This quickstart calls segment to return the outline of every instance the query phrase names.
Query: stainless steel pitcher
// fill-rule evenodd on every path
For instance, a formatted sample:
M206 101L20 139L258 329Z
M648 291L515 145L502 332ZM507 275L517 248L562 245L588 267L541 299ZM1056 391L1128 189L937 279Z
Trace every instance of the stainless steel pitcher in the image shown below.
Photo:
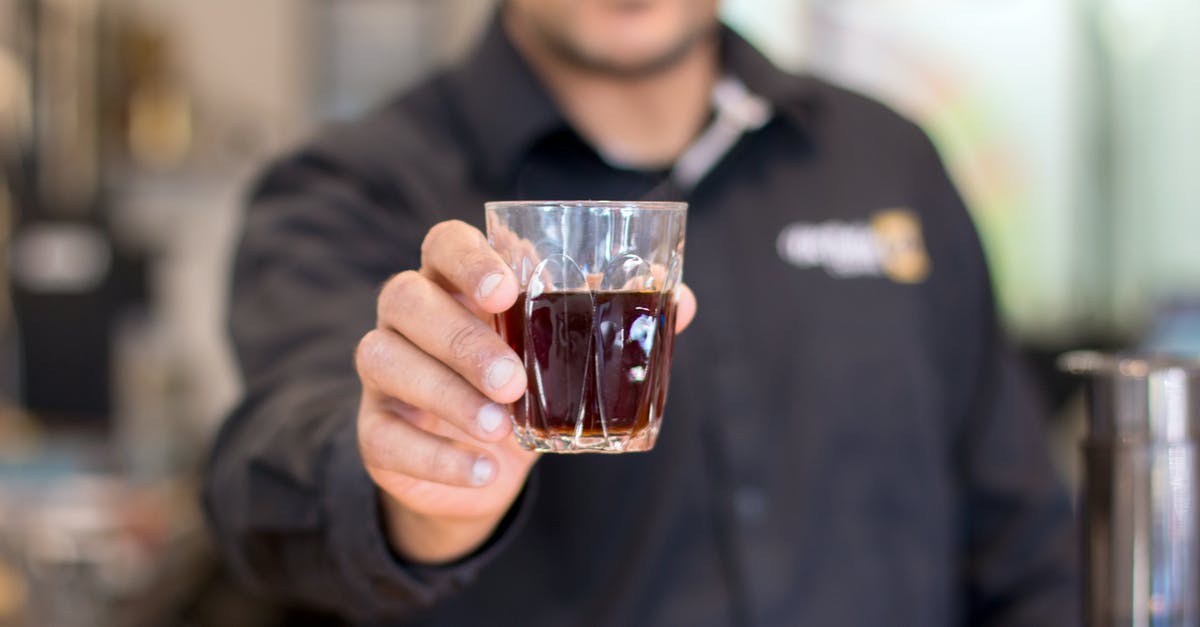
M1085 470L1083 510L1084 532L1084 609L1088 626L1175 627L1200 625L1200 554L1197 540L1198 516L1197 436L1200 432L1200 361L1166 357L1107 355L1087 352L1066 354L1060 362L1065 371L1088 376L1089 428L1083 451Z

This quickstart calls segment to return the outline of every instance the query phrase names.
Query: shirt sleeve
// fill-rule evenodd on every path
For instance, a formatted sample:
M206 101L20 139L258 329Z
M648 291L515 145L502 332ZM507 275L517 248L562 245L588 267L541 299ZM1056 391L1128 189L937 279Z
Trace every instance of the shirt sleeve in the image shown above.
M962 596L967 624L983 626L1079 625L1080 615L1076 523L1065 486L1050 459L1045 429L1047 412L1001 330L982 248L970 218L931 144L922 135L917 180L922 187L918 194L928 214L924 217L934 266L931 278L932 319L945 371L950 407L952 443L961 492Z
M391 552L382 526L378 492L365 470L357 447L356 416L361 389L353 367L353 353L361 336L374 326L378 287L393 273L419 265L419 242L427 228L420 221L393 207L403 200L359 180L327 155L309 150L272 168L253 193L234 267L229 327L245 386L244 397L221 428L209 460L204 491L205 508L219 548L240 578L272 597L368 621L403 618L450 595L471 582L479 568L493 557L519 522L530 496L524 493L495 534L480 550L458 563L439 567L417 567L400 562Z
M960 454L965 490L963 532L967 559L965 567L969 624L986 626L1031 625L1080 625L1075 521L1066 494L1048 457L1042 418L1046 415L1035 399L1016 359L998 337L989 345L978 390L960 440Z

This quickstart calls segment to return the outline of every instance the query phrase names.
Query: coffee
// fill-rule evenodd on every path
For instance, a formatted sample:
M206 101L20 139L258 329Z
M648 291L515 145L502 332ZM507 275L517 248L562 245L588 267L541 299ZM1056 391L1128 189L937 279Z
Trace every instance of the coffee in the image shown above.
M653 424L656 429L665 401L674 334L676 308L672 293L641 291L550 291L529 298L522 294L512 308L498 317L499 332L523 360L528 378L527 392L513 407L518 435L541 439L603 440L636 436Z

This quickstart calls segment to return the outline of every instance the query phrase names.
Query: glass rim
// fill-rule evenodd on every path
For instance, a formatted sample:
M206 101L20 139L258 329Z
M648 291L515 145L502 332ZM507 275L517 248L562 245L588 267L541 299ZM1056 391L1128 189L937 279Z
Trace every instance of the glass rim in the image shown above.
M1072 375L1089 376L1119 375L1127 377L1144 378L1152 373L1167 370L1183 370L1191 376L1200 376L1200 357L1154 352L1107 352L1087 350L1079 350L1063 354L1057 359L1059 370Z
M688 203L677 201L643 201L633 200L623 201L601 200L530 200L528 201L489 201L484 203L486 211L523 208L533 209L629 209L651 211L676 212L683 213L688 209Z

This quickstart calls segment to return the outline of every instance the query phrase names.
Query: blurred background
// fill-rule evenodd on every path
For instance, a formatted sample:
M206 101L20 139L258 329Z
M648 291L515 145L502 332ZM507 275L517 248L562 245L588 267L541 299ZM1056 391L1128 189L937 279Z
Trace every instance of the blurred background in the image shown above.
M223 329L226 278L245 186L262 163L329 121L352 116L462 54L493 11L492 0L0 0L0 589L0 625L232 625L298 621L235 590L209 551L195 500L196 472L213 431L239 390ZM786 68L811 72L881 99L921 123L936 141L972 211L988 251L1004 320L1051 403L1055 450L1066 478L1077 482L1073 453L1081 422L1074 387L1053 369L1054 356L1073 347L1136 348L1200 355L1200 56L1200 3L1188 0L726 0L726 20Z

